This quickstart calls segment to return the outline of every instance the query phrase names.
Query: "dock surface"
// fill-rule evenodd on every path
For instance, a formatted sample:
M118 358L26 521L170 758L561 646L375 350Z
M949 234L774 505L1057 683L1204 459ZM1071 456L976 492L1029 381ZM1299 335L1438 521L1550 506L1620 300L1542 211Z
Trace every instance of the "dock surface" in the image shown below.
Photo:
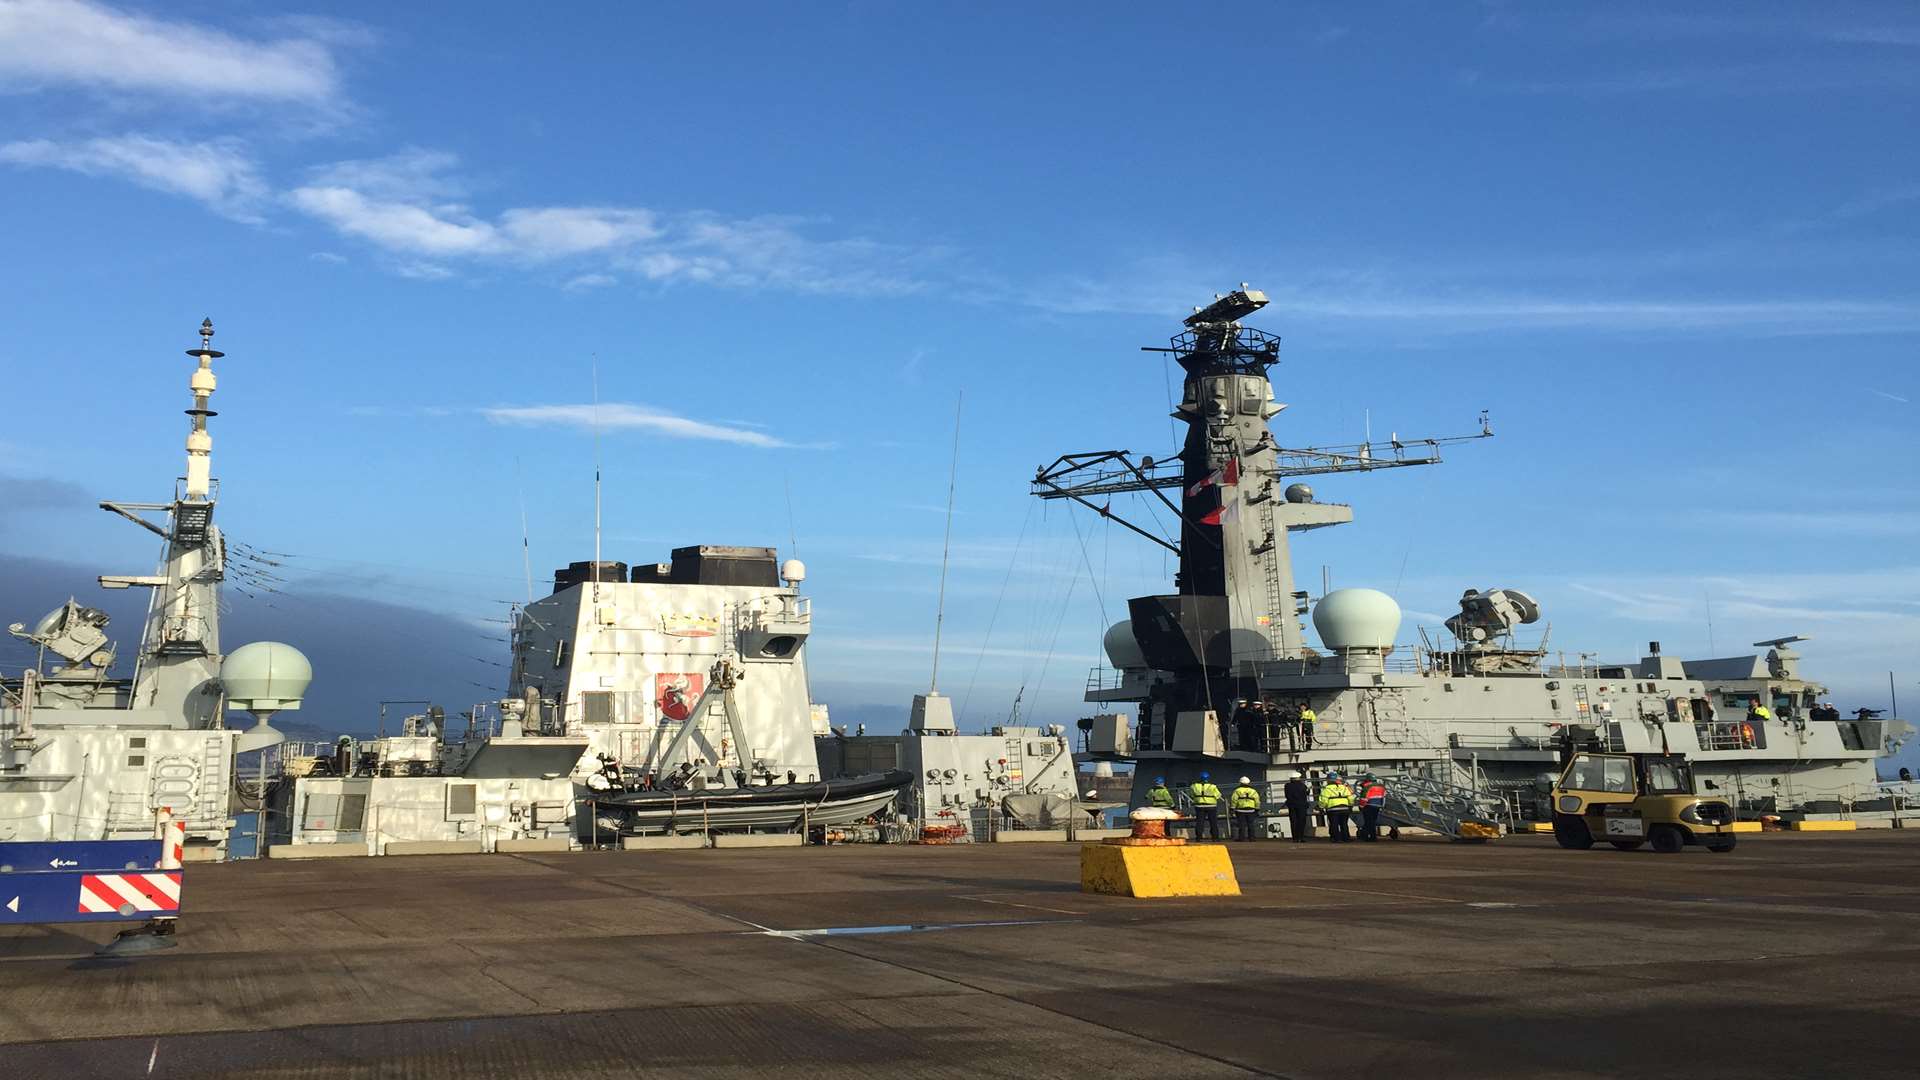
M1144 901L1079 893L1076 844L483 855L192 865L176 950L128 961L91 958L112 927L0 928L0 1077L768 1077L797 1078L1002 1077L1043 1080L1101 1077L1638 1077L1915 1076L1920 1063L1920 831L1747 836L1734 853L1562 852L1546 837L1515 836L1480 846L1433 841L1232 845L1242 898Z

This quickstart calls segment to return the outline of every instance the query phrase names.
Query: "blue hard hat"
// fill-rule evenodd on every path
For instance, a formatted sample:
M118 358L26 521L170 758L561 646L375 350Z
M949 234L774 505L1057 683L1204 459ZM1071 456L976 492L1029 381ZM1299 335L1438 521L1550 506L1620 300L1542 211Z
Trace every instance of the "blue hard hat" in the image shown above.
M1155 783L1163 785L1165 784L1165 777L1155 777Z
M1200 779L1205 780L1210 779L1210 773L1205 771L1204 771L1199 774L1200 775Z

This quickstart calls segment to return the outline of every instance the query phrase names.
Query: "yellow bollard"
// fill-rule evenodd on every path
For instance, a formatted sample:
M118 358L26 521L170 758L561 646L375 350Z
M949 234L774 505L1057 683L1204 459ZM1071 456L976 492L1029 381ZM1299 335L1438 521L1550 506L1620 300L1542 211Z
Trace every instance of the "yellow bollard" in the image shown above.
M1146 807L1131 813L1134 835L1081 846L1081 887L1083 892L1144 898L1195 896L1241 896L1228 850L1222 845L1189 845L1184 839L1164 837L1165 822L1174 815L1169 811Z

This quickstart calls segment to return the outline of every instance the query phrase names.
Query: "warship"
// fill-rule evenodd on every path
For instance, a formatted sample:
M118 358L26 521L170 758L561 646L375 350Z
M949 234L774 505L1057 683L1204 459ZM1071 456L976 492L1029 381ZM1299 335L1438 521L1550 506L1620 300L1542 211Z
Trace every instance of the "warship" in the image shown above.
M0 677L0 842L136 839L152 835L155 810L165 808L186 825L187 859L223 859L235 813L258 807L260 789L236 782L236 755L267 750L284 738L267 720L274 711L298 708L311 670L298 651L282 643L260 642L221 652L221 586L228 569L228 544L214 518L220 487L212 472L209 399L216 392L212 322L201 324L192 374L185 470L166 502L104 501L99 507L156 536L162 548L156 571L146 575L104 574L97 581L106 590L147 589L149 601L130 675L115 675L117 657L104 611L72 599L33 623L12 623L7 631L35 649L35 664L16 678ZM225 725L228 706L253 708L259 723L245 732Z
M1537 598L1517 588L1467 588L1443 630L1406 642L1397 601L1377 589L1337 589L1316 597L1296 588L1290 542L1295 534L1351 523L1352 506L1319 500L1308 479L1440 463L1442 446L1492 436L1486 413L1477 432L1462 436L1292 450L1279 441L1272 424L1287 406L1276 400L1271 375L1279 360L1279 338L1241 323L1268 302L1264 294L1244 286L1194 310L1167 348L1185 374L1175 417L1187 430L1178 454L1156 460L1117 450L1068 454L1037 470L1031 489L1039 498L1071 500L1178 555L1172 593L1130 599L1128 615L1104 634L1107 665L1091 672L1083 698L1101 711L1081 721L1085 760L1132 763L1136 803L1157 775L1182 785L1202 773L1255 776L1269 792L1294 774L1372 771L1514 820L1549 818L1546 798L1564 755L1572 746L1685 756L1704 792L1716 793L1747 817L1873 811L1883 798L1874 765L1911 735L1910 724L1866 710L1848 719L1822 707L1828 688L1802 675L1797 635L1756 643L1765 653L1695 661L1666 655L1655 641L1637 661L1608 664L1553 663L1543 634L1527 639L1543 614ZM1181 522L1177 541L1112 510L1112 496L1133 491L1154 497ZM1309 643L1301 617L1310 612L1320 646ZM1296 720L1306 708L1318 716L1310 730Z

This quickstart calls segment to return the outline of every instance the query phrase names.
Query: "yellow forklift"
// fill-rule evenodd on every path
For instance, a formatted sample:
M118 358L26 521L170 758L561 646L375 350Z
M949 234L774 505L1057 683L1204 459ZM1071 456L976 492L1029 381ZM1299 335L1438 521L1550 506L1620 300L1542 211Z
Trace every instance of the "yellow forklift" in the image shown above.
M1553 790L1553 832L1561 848L1585 850L1602 840L1621 850L1633 850L1650 843L1655 852L1674 853L1694 844L1716 853L1734 850L1733 809L1726 801L1698 796L1689 764L1679 755L1627 753L1577 752L1571 756Z

